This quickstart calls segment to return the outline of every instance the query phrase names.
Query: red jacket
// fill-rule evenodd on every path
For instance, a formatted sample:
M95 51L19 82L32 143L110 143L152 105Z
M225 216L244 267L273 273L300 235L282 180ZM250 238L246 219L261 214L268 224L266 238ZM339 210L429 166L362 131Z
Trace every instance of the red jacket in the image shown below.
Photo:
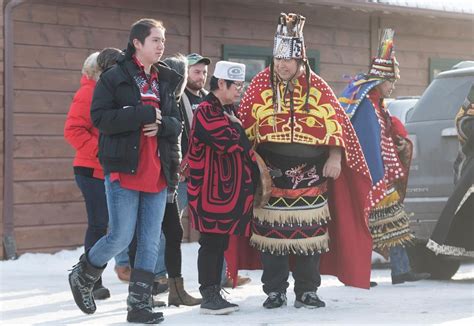
M81 79L81 85L74 97L65 123L64 132L64 137L72 147L77 151L74 159L73 166L78 167L88 167L94 169L94 177L103 178L103 171L97 156L98 150L98 139L99 133L98 129L93 126L90 115L90 109L96 81L83 75Z

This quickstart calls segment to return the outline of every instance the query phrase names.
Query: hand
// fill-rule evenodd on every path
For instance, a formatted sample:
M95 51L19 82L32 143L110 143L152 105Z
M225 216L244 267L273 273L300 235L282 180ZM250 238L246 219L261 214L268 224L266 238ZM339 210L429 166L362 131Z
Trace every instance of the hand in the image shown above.
M147 124L143 126L144 135L147 137L153 137L157 135L159 127L158 123L150 123L152 124Z
M156 115L156 119L155 123L160 124L161 124L162 117L161 112L161 110L157 108L155 108Z
M337 179L339 177L341 170L341 150L337 147L331 147L329 157L326 162L323 168L323 176L329 178Z
M224 112L224 114L228 117L231 122L236 123L237 123L242 126L242 123L235 115L227 113L228 112Z
M398 137L398 138L395 142L395 143L397 147L397 151L399 152L403 151L406 147L407 146L407 142L404 138L400 137Z

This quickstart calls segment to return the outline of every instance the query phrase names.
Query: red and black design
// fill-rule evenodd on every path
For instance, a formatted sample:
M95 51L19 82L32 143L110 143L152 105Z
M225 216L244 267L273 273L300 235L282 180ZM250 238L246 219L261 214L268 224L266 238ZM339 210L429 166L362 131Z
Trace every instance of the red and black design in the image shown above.
M193 227L201 232L212 233L244 235L248 236L250 232L250 219L252 215L252 208L254 188L254 180L258 180L258 172L253 151L242 127L238 124L231 122L224 112L233 109L227 106L224 108L216 97L211 92L199 106L194 117L192 130L190 135L188 156L190 177L188 183L188 192L189 206Z

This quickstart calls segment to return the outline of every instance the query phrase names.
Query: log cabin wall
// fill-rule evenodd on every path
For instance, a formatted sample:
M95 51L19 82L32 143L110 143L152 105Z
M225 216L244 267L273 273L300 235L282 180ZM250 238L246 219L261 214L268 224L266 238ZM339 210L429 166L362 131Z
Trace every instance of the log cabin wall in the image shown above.
M433 58L462 59L473 59L473 22L469 19L439 18L399 13L389 14L311 4L285 5L281 1L219 0L97 0L67 0L63 1L45 0L27 0L13 9L14 49L13 80L6 81L14 84L13 125L13 170L4 172L13 175L13 218L17 252L52 252L82 245L87 218L81 194L73 180L72 161L74 152L63 138L64 121L73 95L79 86L81 66L88 54L108 46L125 48L130 25L139 18L148 17L162 20L166 28L166 56L176 53L198 52L211 58L214 63L223 57L223 46L272 48L277 16L281 12L299 12L308 17L304 32L307 49L319 52L319 73L339 94L345 85L345 77L367 71L370 58L376 51L379 28L392 27L396 30L395 43L402 76L394 95L420 95L430 82L430 62ZM0 207L3 208L4 112L2 100L0 112L0 166ZM187 221L183 221L185 228L185 240L195 240L197 235L189 230ZM3 238L3 213L0 217L0 234ZM0 68L3 76L3 56L0 56Z

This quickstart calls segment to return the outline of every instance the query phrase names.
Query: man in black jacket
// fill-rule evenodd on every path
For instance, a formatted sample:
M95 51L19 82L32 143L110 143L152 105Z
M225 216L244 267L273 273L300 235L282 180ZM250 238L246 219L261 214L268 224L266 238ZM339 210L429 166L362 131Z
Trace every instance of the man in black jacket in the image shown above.
M167 198L173 199L178 181L178 170L180 159L179 136L182 128L179 113L176 107L175 90L181 79L180 75L159 62L164 51L165 29L160 21L149 19L141 19L132 25L127 49L123 60L102 75L95 89L91 110L92 121L100 132L98 156L104 170L107 201L109 212L109 229L107 235L102 238L82 256L69 275L70 286L76 303L83 312L90 314L95 313L96 307L91 291L96 280L102 273L108 261L128 246L136 230L137 236L137 249L134 267L131 274L127 301L128 309L127 320L131 322L146 323L158 323L164 319L162 313L152 311L152 291L154 276L154 268L158 257L159 237Z

